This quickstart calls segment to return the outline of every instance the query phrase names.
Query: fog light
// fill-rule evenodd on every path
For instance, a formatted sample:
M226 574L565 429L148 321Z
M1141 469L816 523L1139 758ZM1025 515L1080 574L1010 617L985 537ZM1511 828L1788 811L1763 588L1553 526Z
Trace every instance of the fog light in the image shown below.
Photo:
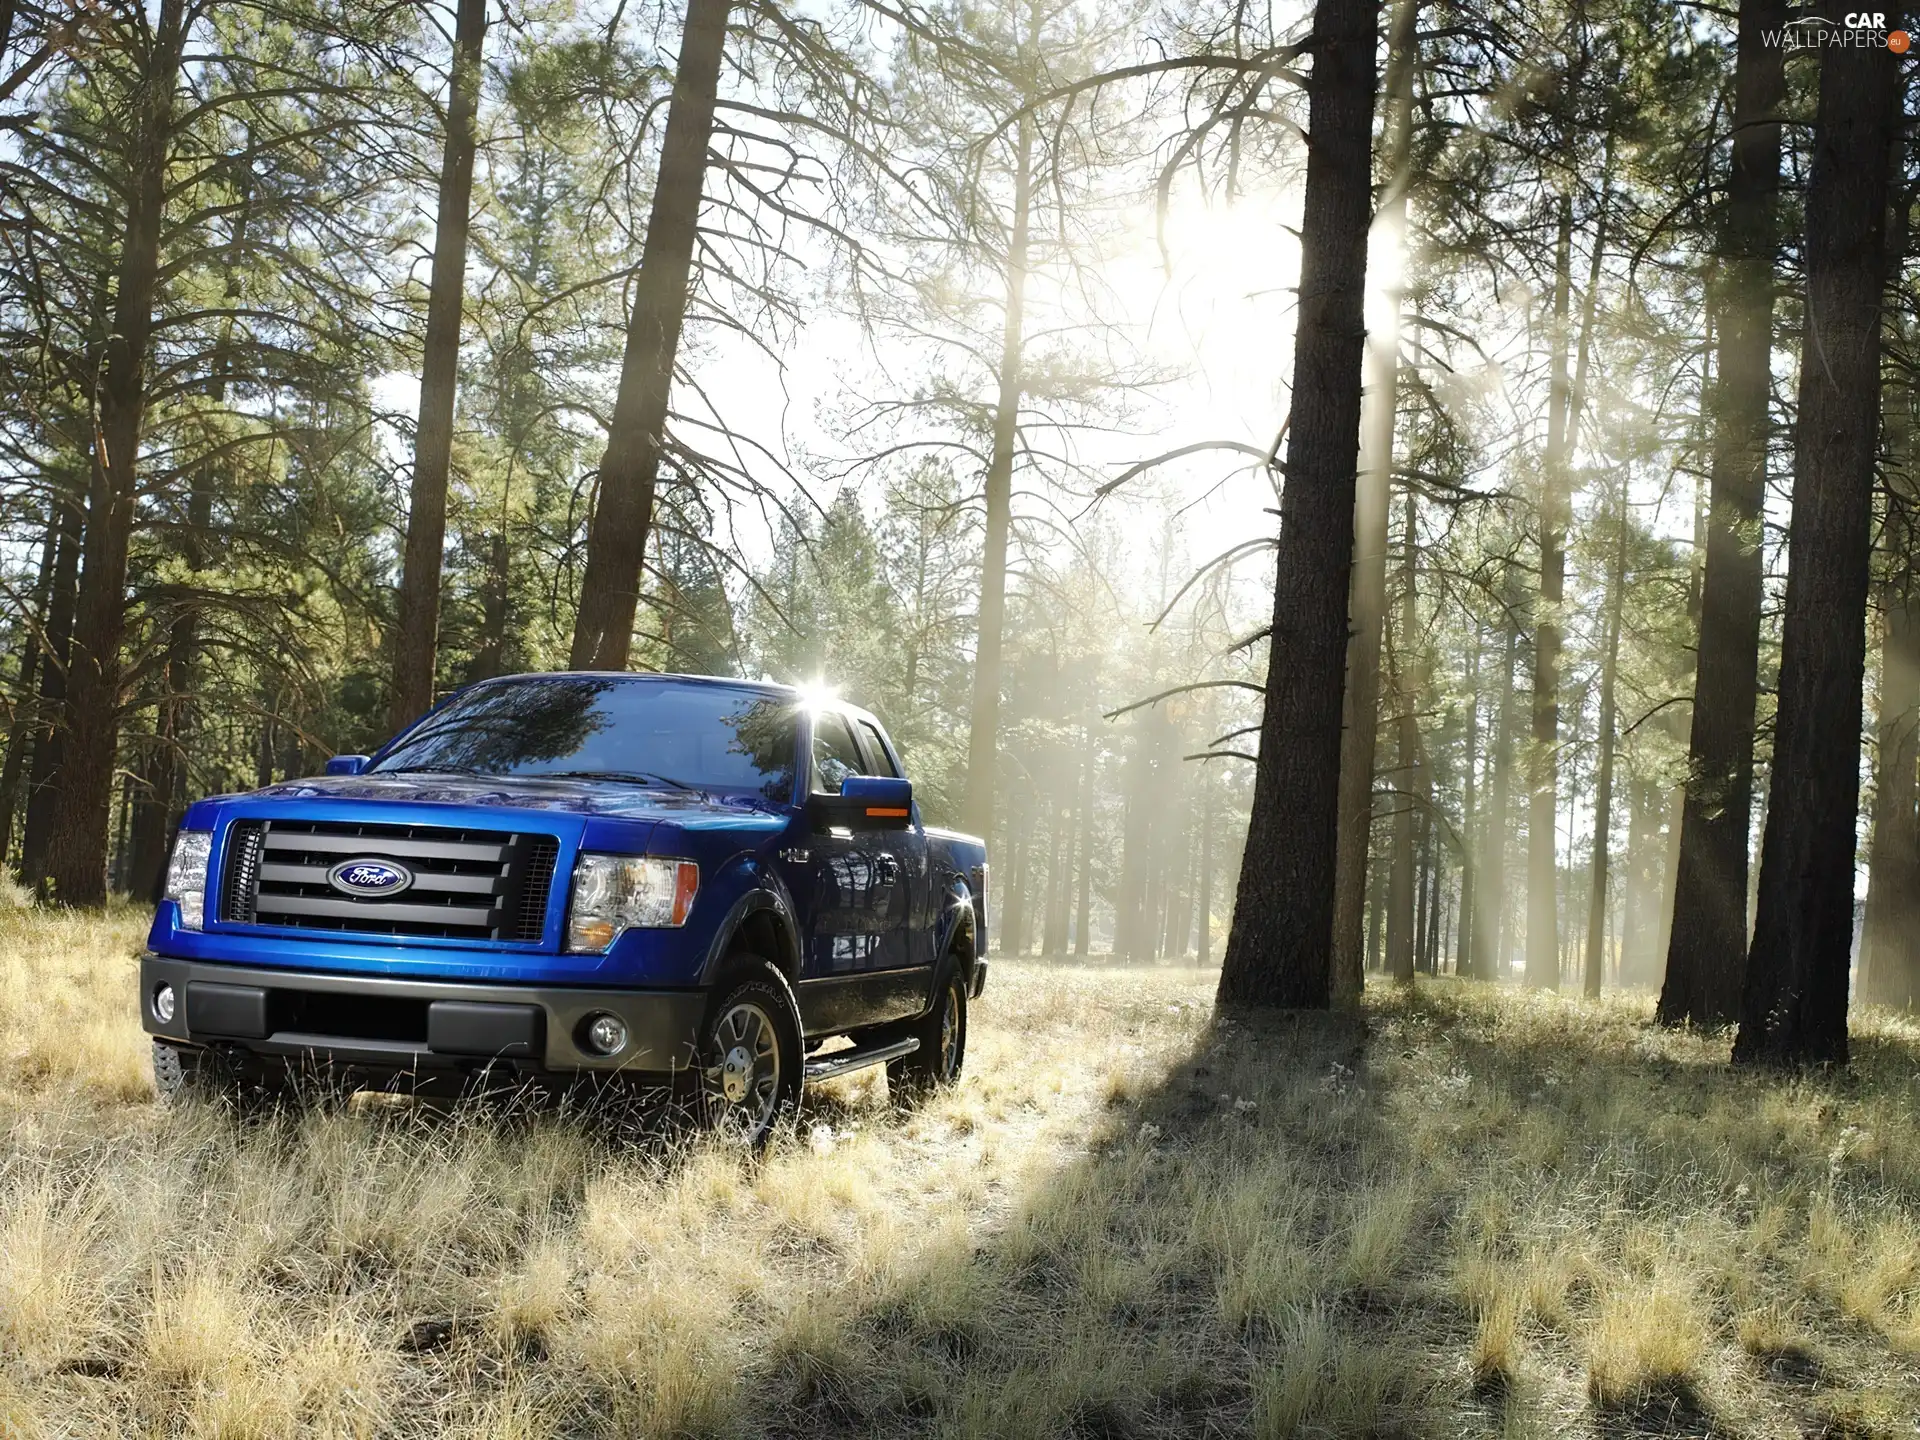
M167 983L161 983L155 989L152 1000L153 1011L156 1018L163 1024L172 1023L176 1010L176 999L173 987Z
M616 1054L626 1047L628 1039L628 1031L625 1022L616 1016L602 1013L592 1018L587 1028L586 1035L588 1047L600 1055L609 1056Z

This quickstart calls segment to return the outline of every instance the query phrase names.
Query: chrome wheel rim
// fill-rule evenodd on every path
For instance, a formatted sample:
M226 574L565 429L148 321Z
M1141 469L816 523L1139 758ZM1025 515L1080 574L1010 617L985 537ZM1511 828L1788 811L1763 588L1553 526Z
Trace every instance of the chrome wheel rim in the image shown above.
M779 1102L782 1067L777 1027L771 1015L755 1001L739 1001L722 1014L712 1033L712 1054L704 1073L709 1110L719 1125L748 1139L757 1138L771 1122Z

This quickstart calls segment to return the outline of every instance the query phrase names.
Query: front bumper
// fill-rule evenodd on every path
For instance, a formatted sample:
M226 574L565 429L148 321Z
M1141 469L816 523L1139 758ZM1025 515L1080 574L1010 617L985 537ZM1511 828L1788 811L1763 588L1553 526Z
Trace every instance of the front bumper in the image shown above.
M700 990L636 990L435 981L182 960L148 953L140 961L140 1003L144 1030L159 1038L286 1059L386 1073L471 1071L503 1065L527 1074L634 1071L665 1074L691 1066L708 996ZM627 1024L628 1042L618 1054L603 1057L584 1045L584 1032L593 1016L614 1014ZM172 986L175 1004L171 1020L163 1022L154 1010L155 997L162 985Z

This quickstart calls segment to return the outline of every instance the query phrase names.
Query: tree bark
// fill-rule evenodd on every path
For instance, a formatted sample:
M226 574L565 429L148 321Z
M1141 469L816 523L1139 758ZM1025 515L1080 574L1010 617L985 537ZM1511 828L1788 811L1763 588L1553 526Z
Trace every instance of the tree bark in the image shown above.
M1259 752L1245 853L1218 995L1222 1005L1328 1008L1330 1002L1341 736L1362 374L1364 281L1371 200L1371 134L1379 0L1319 0L1315 13L1297 334L1273 614Z
M674 368L684 320L731 0L689 0L657 179L626 337L621 370L591 525L569 662L576 669L622 670L627 667L665 435Z
M1417 795L1422 767L1417 719L1417 683L1414 676L1413 638L1417 623L1417 545L1415 500L1410 493L1406 500L1406 516L1401 565L1401 610L1395 667L1396 793L1392 839L1393 847L1389 885L1388 964L1393 979L1411 985L1418 965L1421 905L1416 862Z
M489 540L482 603L482 612L479 642L465 677L468 683L497 676L506 672L507 639L511 604L512 561L510 541L503 514L500 527ZM909 655L905 694L915 695L913 657Z
M1384 934L1386 913L1388 901L1387 880L1390 867L1373 864L1370 868L1368 933L1367 937L1367 967L1370 972L1378 972L1385 967Z
M1619 978L1624 988L1637 988L1650 982L1659 897L1659 866L1656 855L1659 846L1658 791L1645 777L1635 773L1630 765L1627 783L1629 812L1626 878L1623 888L1623 918Z
M41 670L26 801L19 872L21 883L44 898L45 860L50 841L65 741L65 702L82 538L82 514L74 501L55 485L52 500L59 529L52 587L46 611L46 647Z
M1509 581L1506 598L1501 680L1491 761L1490 796L1481 839L1482 855L1475 898L1477 913L1473 926L1475 975L1487 980L1499 980L1504 972L1503 921L1506 905L1506 875L1510 830L1512 766L1517 719L1515 714L1516 672L1520 633Z
M1052 957L1064 955L1067 948L1068 915L1071 900L1074 863L1074 812L1071 805L1063 805L1057 795L1048 795L1048 808L1052 833L1046 906L1041 952ZM1064 766L1052 772L1059 775Z
M1553 357L1549 396L1549 422L1540 507L1540 568L1535 615L1532 732L1529 778L1526 985L1551 990L1558 987L1560 966L1557 919L1557 805L1561 606L1564 598L1567 475L1569 374L1567 343L1571 276L1572 208L1570 196L1560 200L1553 306Z
M146 373L158 279L166 174L171 149L175 94L185 36L185 0L162 0L154 27L147 36L127 188L125 224L116 287L114 322L99 387L97 430L66 707L67 735L48 851L47 889L64 906L104 903L111 800L119 728L126 585L137 488L137 466L146 402Z
M1832 47L1823 52L1807 206L1807 290L1779 695L1758 908L1734 1053L1736 1063L1845 1063L1865 647L1864 620L1869 583L1875 451L1879 426L1879 338L1892 146L1898 133L1900 58L1889 51Z
M430 707L434 690L438 616L461 335L476 142L475 133L486 17L486 0L458 0L421 381L415 453L393 657L390 726L396 732Z
M1605 634L1597 741L1598 753L1594 810L1594 827L1583 993L1597 999L1602 990L1609 876L1616 717L1616 681L1629 535L1624 476L1619 507L1614 519L1618 530L1606 595Z
M1718 245L1718 280L1711 310L1719 341L1711 406L1714 437L1688 768L1665 978L1656 1016L1665 1024L1721 1025L1737 1014L1747 950L1747 902L1764 555L1762 525L1767 463L1781 131L1778 114L1785 97L1784 51L1765 42L1789 17L1785 0L1741 0L1732 125L1732 162Z
M1018 436L1018 417L1023 391L1024 299L1027 279L1031 205L1033 136L1031 119L1024 117L1018 123L1011 230L1006 261L1002 344L991 451L985 482L986 518L977 642L973 676L967 772L962 814L964 827L983 838L991 837L996 799L998 745L997 732L1001 698L1007 562L1010 534L1012 473Z
M1461 874L1455 963L1456 973L1470 978L1480 978L1474 964L1474 896L1477 862L1475 839L1478 829L1476 784L1479 759L1479 679L1482 648L1480 631L1476 621L1473 626L1467 680L1467 719L1463 789Z
M1024 954L1027 925L1027 898L1032 857L1031 823L1024 806L1018 806L1009 818L1010 863L1000 928L1003 952L1015 956Z
M58 497L49 501L49 517L29 613L20 645L16 700L13 706L3 762L0 762L0 867L4 867L11 849L20 785L30 738L36 730L42 637L48 618L60 531Z
M1082 744L1083 749L1079 791L1077 827L1080 837L1080 865L1077 881L1074 939L1074 954L1082 958L1089 953L1092 885L1091 802L1095 757L1091 735L1083 731Z
M1915 576L1903 575L1887 600L1881 652L1874 797L1871 828L1869 878L1859 980L1862 1000L1912 1009L1920 1002L1920 787L1915 784L1920 760L1920 598L1912 590ZM1910 524L1895 525L1890 513L1888 534L1912 543Z
M1196 964L1206 968L1211 962L1211 908L1215 888L1213 834L1215 826L1215 792L1212 777L1203 769L1201 773L1200 842L1199 881L1196 902Z
M1336 865L1332 1001L1338 1008L1358 1005L1364 982L1364 921L1379 721L1381 639L1384 620L1388 530L1397 410L1401 291L1408 203L1412 95L1416 54L1417 0L1394 0L1386 80L1387 112L1384 145L1388 181L1372 231L1382 245L1392 246L1399 256L1380 290L1380 330L1369 330L1366 343L1360 453L1354 519L1355 535L1339 788L1339 827Z

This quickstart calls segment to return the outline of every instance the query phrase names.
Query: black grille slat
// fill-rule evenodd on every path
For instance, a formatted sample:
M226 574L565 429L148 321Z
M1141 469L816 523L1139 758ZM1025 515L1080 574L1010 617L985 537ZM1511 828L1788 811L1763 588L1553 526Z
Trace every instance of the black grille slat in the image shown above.
M538 940L545 932L546 916L558 854L558 842L550 836L530 836L525 873L520 885L521 903L512 933L505 938L524 941Z
M560 842L553 836L431 826L269 820L236 822L231 831L221 915L232 923L404 936L533 942L543 939ZM404 865L413 875L412 884L393 896L348 897L333 888L327 876L341 861L360 857L388 859Z
M228 832L225 871L219 915L222 920L232 923L253 923L255 918L254 906L264 825L257 821L239 821Z

